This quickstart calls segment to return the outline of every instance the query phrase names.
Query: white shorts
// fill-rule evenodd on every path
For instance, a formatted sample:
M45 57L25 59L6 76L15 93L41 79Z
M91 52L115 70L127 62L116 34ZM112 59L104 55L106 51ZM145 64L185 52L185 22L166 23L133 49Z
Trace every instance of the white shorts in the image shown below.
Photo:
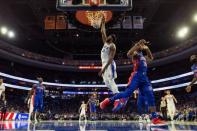
M114 80L117 78L116 65L114 61L113 60L112 65L111 63L105 71L102 77L103 77L103 80L105 84L113 93L113 94L118 93L119 93L118 88ZM105 63L101 64L103 65L103 67L107 64Z
M86 113L85 109L82 109L80 113L80 116L84 115L85 117Z
M175 104L171 103L172 104L167 104L167 108L169 116L170 115L175 114L176 110Z
M111 63L105 71L103 75L103 79L108 79L106 80L111 79L116 79L117 78L116 65L116 64L113 60L112 65ZM103 69L104 67L107 63L103 63L102 66Z

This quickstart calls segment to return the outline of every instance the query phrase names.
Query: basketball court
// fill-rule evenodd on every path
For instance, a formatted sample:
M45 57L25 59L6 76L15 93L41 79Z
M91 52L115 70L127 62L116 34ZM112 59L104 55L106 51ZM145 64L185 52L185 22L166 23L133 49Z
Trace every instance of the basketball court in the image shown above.
M193 131L197 130L197 124L193 122L169 122L168 125L162 126L149 126L151 125L147 123L143 123L128 121L89 121L85 122L71 121L45 121L35 124L26 122L27 121L7 121L5 122L1 122L0 126L0 130L7 130L20 131L24 130L33 131L66 131L64 130L71 131L122 131L140 130L155 131L168 131L166 130L177 131L181 130L185 131L188 130Z

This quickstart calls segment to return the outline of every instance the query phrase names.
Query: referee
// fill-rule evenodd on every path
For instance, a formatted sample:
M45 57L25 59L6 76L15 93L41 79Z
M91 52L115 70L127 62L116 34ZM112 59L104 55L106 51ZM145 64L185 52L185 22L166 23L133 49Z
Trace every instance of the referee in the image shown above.
M163 116L163 119L166 120L167 120L167 107L166 102L164 97L162 97L161 100L160 106L160 110Z

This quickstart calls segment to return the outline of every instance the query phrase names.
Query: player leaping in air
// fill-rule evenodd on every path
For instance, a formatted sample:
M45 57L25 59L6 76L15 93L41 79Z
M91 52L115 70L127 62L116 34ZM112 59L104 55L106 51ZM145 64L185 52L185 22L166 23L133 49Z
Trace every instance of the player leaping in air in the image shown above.
M104 82L107 87L111 90L113 94L115 94L119 93L118 87L117 86L115 82L115 80L117 77L116 67L116 63L115 63L114 59L116 52L116 47L115 42L116 44L116 38L115 34L112 34L108 36L106 35L105 20L104 16L103 16L101 24L101 29L102 39L104 44L102 49L101 52L102 69L101 70L99 73L99 76L102 76ZM114 109L113 107L112 111L119 110L122 106L122 104L120 104L120 100L118 99L112 102L114 102ZM121 101L124 101L124 99L121 99Z
M129 50L127 54L129 58L132 58L133 67L133 71L129 80L130 81L127 88L124 92L119 93L110 98L106 98L103 102L100 103L100 108L103 109L111 103L113 103L115 100L123 98L127 98L132 95L134 91L138 88L140 92L146 95L146 99L147 99L152 118L152 124L156 124L157 125L162 124L162 125L166 123L162 121L157 117L156 111L155 100L151 83L150 82L147 75L147 61L148 60L151 61L153 60L153 57L151 52L148 46L146 44L148 43L143 39L138 42ZM146 60L145 56L144 56L142 51L146 51L145 52L147 55L147 60Z
M186 90L187 92L191 92L191 88L197 81L197 55L192 55L190 58L190 62L193 64L191 68L194 74L194 76L191 83L187 86Z

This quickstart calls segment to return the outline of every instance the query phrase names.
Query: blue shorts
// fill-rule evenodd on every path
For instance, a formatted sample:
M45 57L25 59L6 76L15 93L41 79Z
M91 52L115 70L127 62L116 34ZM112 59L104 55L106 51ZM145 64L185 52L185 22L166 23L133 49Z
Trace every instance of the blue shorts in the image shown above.
M133 72L129 80L127 89L123 92L119 93L109 99L112 101L112 102L118 99L130 97L136 89L139 89L139 92L143 94L145 94L146 97L145 98L148 103L149 106L155 106L155 100L152 87L150 82L146 74L147 73L141 73Z
M90 104L90 113L95 113L96 111L96 104Z
M34 100L34 107L33 111L36 112L43 112L43 96L39 95L35 95Z
M143 96L140 92L138 95L137 102L137 106L138 112L141 116L141 114L145 114L148 113L148 102L145 96L144 97L144 93Z

